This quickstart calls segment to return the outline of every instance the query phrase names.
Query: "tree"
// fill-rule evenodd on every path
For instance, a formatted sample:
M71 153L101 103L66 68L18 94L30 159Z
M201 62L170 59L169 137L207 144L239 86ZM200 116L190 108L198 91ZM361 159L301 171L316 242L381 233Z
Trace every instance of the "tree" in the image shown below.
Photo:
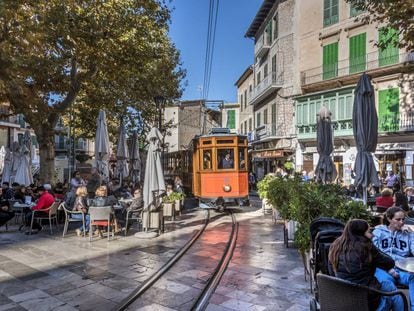
M120 115L128 111L132 117L150 118L156 109L151 98L161 92L164 97L173 99L181 96L180 84L185 76L185 71L181 69L179 53L168 37L168 24L170 20L170 11L163 0L66 0L35 0L31 1L17 0L3 0L0 4L0 100L8 101L13 112L24 114L26 120L34 130L38 138L40 153L40 175L42 180L52 181L54 177L54 128L60 117L67 114L72 105L76 118L76 122L80 123L85 133L94 131L98 109L106 109L113 120L119 120Z
M367 22L385 23L389 26L399 31L400 40L398 45L407 49L407 51L412 51L414 48L414 9L413 0L380 0L382 1L374 0L346 0L347 2L352 4L357 9L361 11L366 11L367 13L357 17L360 20ZM388 41L379 42L377 43L380 48L385 48L392 40L391 36Z

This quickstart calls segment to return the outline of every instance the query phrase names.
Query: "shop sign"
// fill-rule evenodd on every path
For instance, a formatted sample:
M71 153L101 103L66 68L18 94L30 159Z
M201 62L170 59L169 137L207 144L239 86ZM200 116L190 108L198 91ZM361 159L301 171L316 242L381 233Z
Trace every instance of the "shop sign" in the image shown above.
M264 151L258 152L254 154L253 153L253 158L273 158L282 157L284 156L284 152L281 150L268 150Z

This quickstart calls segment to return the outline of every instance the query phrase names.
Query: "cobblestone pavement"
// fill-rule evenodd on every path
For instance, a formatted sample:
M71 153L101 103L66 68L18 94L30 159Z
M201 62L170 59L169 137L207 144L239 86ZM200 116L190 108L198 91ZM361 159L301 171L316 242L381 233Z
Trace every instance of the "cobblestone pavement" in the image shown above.
M192 237L194 230L200 227L204 221L205 210L193 210L184 214L173 223L167 222L167 232L155 239L138 239L131 233L127 237L117 236L109 242L105 239L96 239L91 243L85 238L75 236L73 227L64 239L60 234L49 235L47 229L37 235L27 236L17 231L14 225L6 233L4 227L0 230L0 310L110 310L126 297L134 289L158 269L188 240ZM236 251L231 262L210 302L208 310L287 310L292 311L309 309L309 284L305 281L302 260L296 249L284 247L281 224L274 225L270 215L264 216L259 208L247 208L236 215L240 225ZM205 236L200 243L193 246L191 259L185 259L174 267L167 279L157 283L130 310L188 310L214 267L227 240L229 230L228 219L218 219L218 215L213 213L213 220L207 229L216 232Z

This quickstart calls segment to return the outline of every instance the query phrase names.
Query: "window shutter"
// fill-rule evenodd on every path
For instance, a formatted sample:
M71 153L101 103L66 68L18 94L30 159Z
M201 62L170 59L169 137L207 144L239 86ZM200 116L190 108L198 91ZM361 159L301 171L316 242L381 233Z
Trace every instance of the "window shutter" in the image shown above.
M351 37L349 43L349 73L352 73L364 71L366 68L366 32L358 35Z
M329 79L337 76L338 56L338 42L337 42L330 44L323 47L323 79Z
M378 96L378 103L379 125L379 131L395 131L399 130L399 88L391 88L393 89L380 90Z
M386 66L398 63L399 59L399 53L398 42L399 38L398 31L392 28L388 27L384 27L379 30L379 42L385 42L389 41L384 49L378 49L378 58L380 67Z
M235 110L228 110L227 113L227 128L231 129L235 129Z

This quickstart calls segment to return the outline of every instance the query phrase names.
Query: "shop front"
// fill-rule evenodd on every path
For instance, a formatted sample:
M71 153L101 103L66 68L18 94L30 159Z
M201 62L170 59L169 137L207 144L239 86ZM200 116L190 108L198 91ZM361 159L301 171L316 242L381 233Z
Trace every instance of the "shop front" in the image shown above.
M289 150L283 150L269 150L251 151L252 169L256 176L257 180L261 180L265 175L269 173L273 173L277 172L278 168L283 169L286 161L292 156L293 152Z

